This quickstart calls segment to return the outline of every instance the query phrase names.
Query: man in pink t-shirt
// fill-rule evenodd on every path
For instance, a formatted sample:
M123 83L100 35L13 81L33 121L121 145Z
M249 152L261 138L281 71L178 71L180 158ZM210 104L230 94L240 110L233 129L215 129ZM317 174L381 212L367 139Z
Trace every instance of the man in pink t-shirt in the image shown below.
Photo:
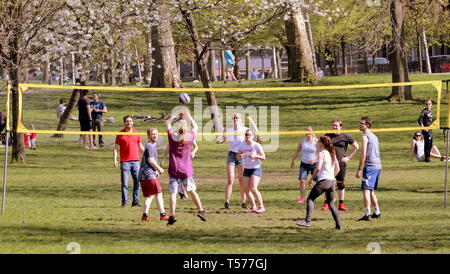
M140 185L138 179L138 174L140 166L140 153L144 151L144 147L141 142L141 139L139 135L116 135L115 145L113 151L114 167L118 168L117 155L119 150L120 152L121 183L122 195L122 208L126 207L128 200L128 178L131 173L133 180L133 199L132 206L141 206L139 203ZM132 116L128 115L123 118L124 128L119 132L139 132L133 128L133 121Z
M196 186L193 177L193 171L190 147L194 142L198 127L196 123L192 118L188 111L182 112L184 118L179 123L175 133L171 125L176 116L171 116L166 122L169 144L169 169L168 167L169 179L170 205L170 214L168 222L168 226L176 222L175 214L177 193L181 191L183 186L190 195L198 210L197 216L203 221L206 221L205 211L204 210L200 198L196 192ZM193 126L190 132L188 126L190 124Z

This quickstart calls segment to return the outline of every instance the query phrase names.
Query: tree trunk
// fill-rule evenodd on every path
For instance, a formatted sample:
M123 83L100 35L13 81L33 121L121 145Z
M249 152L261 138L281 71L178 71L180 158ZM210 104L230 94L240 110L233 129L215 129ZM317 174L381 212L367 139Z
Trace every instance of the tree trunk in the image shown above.
M391 23L393 36L390 43L389 58L390 58L392 73L392 83L406 82L410 82L407 65L407 57L405 47L405 34L406 10L407 0L390 0L390 9ZM401 86L397 87L392 87L392 91L388 99L392 102L404 102L407 100L413 100L412 91L411 86Z
M176 60L175 51L175 46L172 34L172 29L170 23L169 12L169 8L167 4L162 4L158 7L160 15L162 14L160 22L157 26L152 27L152 43L155 49L153 53L155 62L152 68L152 77L151 86L156 87L177 88L181 87L181 81Z
M245 52L246 66L246 80L251 80L251 59L250 52L251 52L250 50L246 50Z
M433 73L432 72L430 61L430 59L428 49L426 34L424 29L422 29L422 33L421 34L423 47L426 49L425 52L425 57L427 72L429 74Z
M276 54L277 52L276 56L278 61L277 63L278 67L278 78L283 78L283 74L281 62L282 61L283 51L284 51L283 48L276 48Z
M19 33L20 27L18 24L13 27L11 31L14 35L8 39L8 45L9 49L8 56L7 69L9 73L10 81L12 88L12 136L13 148L12 153L11 162L18 162L25 163L25 152L23 140L23 134L17 132L19 123L22 123L19 120L19 93L20 71L19 56L18 56L20 47L19 44ZM20 18L21 16L20 14L16 15Z
M423 51L422 43L422 39L420 37L420 33L418 29L418 28L416 29L417 33L418 51L419 65L419 69L418 69L421 74L423 71L423 58L422 53L423 55L422 49Z
M317 63L315 50L313 37L312 34L311 24L308 13L306 13L306 19L305 23L306 21L308 25L307 33L308 31L308 39L310 43L311 51L313 58L313 65L315 73L317 74Z
M216 72L216 65L215 50L210 50L209 55L209 59L208 63L209 67L209 71L212 83L217 81Z
M224 81L225 79L225 59L224 52L225 51L221 50L221 60L220 58L221 62L220 61L221 65L221 81Z
M347 76L348 74L347 57L346 53L345 46L346 45L344 41L341 41L341 49L342 59L343 71L343 75Z
M150 85L152 76L152 53L153 55L152 49L151 34L151 30L148 30L145 36L146 46L146 54L144 60L145 63L144 68L144 79L145 83Z
M272 77L276 79L279 78L278 75L278 65L276 48L274 45L272 48Z
M59 78L60 78L59 81L59 85L64 85L65 72L64 69L64 61L62 57L60 57L60 63Z
M44 62L44 73L42 81L43 84L51 84L50 80L51 76L50 65L50 60L49 62L48 60Z
M240 83L241 80L240 70L239 61L240 61L239 52L238 50L233 50L232 52L235 57L235 64L233 70L233 72L236 78Z
M195 21L190 11L181 7L180 10L194 46L194 51L196 58L196 66L201 79L202 84L204 88L212 88L211 83L205 60L204 56L209 46L208 44L202 46L196 26ZM222 128L221 120L220 122L219 117L219 113L216 98L214 92L204 92L211 110L211 118L213 121L216 132L221 132Z
M56 130L59 131L63 131L66 129L69 118L71 115L80 96L79 89L74 89L72 92L71 96L64 112L62 116L61 116ZM61 134L55 134L51 137L62 138L65 136ZM84 86L86 82L77 81L77 85Z
M319 80L315 73L311 49L306 31L306 28L302 11L299 5L297 8L291 7L291 16L285 23L286 33L290 50L289 58L293 58L290 62L293 71L291 71L290 80L294 82L307 83L317 83Z
M116 79L117 71L116 66L117 66L115 58L115 54L113 50L114 49L110 49L110 71L111 69L110 78L110 82L112 86L116 86L117 84Z

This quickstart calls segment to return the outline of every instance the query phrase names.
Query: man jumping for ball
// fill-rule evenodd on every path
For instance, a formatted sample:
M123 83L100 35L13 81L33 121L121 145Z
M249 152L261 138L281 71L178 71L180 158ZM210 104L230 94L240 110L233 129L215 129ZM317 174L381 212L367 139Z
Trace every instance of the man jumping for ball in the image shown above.
M188 111L182 111L183 119L178 123L178 127L175 132L172 127L172 123L176 117L172 115L166 122L169 145L169 166L168 170L169 176L170 208L170 214L168 222L168 225L173 225L176 221L175 215L176 205L177 193L181 192L182 186L189 193L194 203L198 208L198 212L197 216L203 221L206 221L205 211L204 210L199 196L196 192L196 185L193 176L193 171L190 147L193 145L198 128L198 126ZM188 124L192 124L192 128L190 132L188 130Z

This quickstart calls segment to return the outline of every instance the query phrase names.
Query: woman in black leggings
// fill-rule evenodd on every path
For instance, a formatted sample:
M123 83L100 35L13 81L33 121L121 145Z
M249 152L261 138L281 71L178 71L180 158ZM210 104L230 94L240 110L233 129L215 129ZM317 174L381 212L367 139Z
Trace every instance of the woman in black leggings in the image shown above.
M311 226L311 221L314 209L314 200L325 192L326 197L326 201L328 204L333 217L336 223L336 229L341 229L338 211L334 204L334 200L335 186L336 182L335 177L339 171L339 167L335 150L330 138L327 136L323 136L319 138L318 147L318 152L319 150L317 168L315 169L313 174L308 181L308 184L311 184L312 178L318 177L318 181L311 191L307 199L307 215L305 219L298 222L297 225L307 227Z

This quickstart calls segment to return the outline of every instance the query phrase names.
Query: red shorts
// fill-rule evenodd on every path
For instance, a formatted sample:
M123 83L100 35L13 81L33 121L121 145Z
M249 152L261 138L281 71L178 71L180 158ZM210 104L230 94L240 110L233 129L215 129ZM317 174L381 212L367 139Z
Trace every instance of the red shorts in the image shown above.
M155 195L159 193L162 193L162 190L159 182L157 179L154 179L150 180L140 181L141 186L143 194L143 196L146 198Z

